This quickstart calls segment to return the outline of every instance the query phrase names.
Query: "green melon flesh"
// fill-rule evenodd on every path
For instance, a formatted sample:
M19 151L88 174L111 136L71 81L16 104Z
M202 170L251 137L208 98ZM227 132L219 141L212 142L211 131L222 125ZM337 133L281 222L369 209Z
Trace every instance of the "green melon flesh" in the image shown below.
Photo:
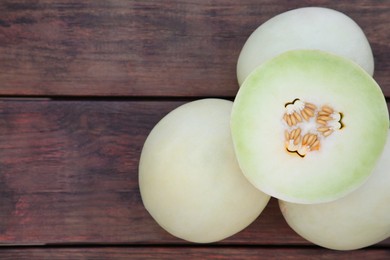
M239 164L244 174L253 185L267 194L286 201L300 203L317 203L335 200L353 191L366 181L383 149L387 136L389 125L387 106L381 89L365 71L347 59L321 51L299 50L284 53L258 67L245 81L240 89L234 102L231 120L232 137ZM344 127L323 140L319 151L312 151L303 158L287 151L284 145L286 125L282 118L286 111L285 104L297 98L319 105L328 105L343 113L342 123Z
M242 230L256 219L269 201L270 197L252 186L246 179L239 168L234 152L229 125L232 106L233 102L219 99L206 99L188 103L177 108L164 117L153 129L145 142L140 159L139 170L139 186L144 205L153 218L166 230L174 236L193 242L203 243L219 241Z
M370 45L362 29L351 18L340 12L331 9L319 7L306 7L292 10L282 13L270 19L258 27L250 36L245 43L240 53L237 64L237 76L240 86L245 79L257 66L270 59L286 51L298 49L315 49L330 52L349 59L357 63L371 75L373 75L374 69L374 59Z
M390 237L390 145L390 140L388 139L384 151L375 168L372 175L364 185L345 197L335 201L327 203L310 205L297 204L279 201L280 207L287 222L296 232L306 239L316 244L327 248L339 250L352 250L370 246Z

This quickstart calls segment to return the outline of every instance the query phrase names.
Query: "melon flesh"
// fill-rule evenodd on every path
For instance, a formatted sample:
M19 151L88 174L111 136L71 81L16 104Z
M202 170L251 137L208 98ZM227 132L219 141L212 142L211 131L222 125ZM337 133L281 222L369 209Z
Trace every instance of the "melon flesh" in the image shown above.
M244 174L253 185L267 194L286 201L305 204L325 202L335 200L353 191L367 180L384 147L389 125L387 105L381 89L372 78L361 68L347 59L321 51L305 50L297 50L284 53L258 67L245 81L238 93L234 102L231 121L232 137L239 164ZM342 113L342 129L338 129L326 138L317 131L320 125L313 121L300 123L290 128L300 128L308 133L313 132L321 139L320 149L311 151L303 158L294 153L288 152L285 146L285 131L289 128L283 118L286 113L287 104L297 99L313 103L319 107L327 105Z
M205 99L188 103L177 108L164 117L153 129L145 142L140 159L139 170L139 185L143 203L145 207L158 224L174 236L193 242L203 243L219 241L242 230L256 219L269 201L270 197L254 187L246 180L239 167L234 153L229 124L232 105L231 101L216 99Z
M335 201L327 203L310 205L297 204L279 201L280 208L288 224L300 235L304 238L316 244L327 248L339 250L351 250L366 247L377 243L389 237L390 235L390 188L390 140L388 139L383 153L374 170L372 175L364 185L355 191L345 197Z
M374 59L370 45L362 29L351 18L340 12L331 9L319 7L306 7L288 11L278 15L265 22L254 31L247 40L242 49L238 59L237 68L237 76L240 86L245 79L257 66L270 59L288 50L301 49L315 49L330 52L349 59L360 65L363 68L371 75L373 75L374 69Z

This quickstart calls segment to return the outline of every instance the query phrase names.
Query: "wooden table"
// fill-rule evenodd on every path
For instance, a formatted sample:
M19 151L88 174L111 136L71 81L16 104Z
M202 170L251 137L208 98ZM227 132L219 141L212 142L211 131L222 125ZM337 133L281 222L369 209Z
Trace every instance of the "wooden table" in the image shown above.
M0 259L91 259L128 258L188 259L192 258L245 259L310 259L314 257L324 259L345 258L390 259L390 239L363 250L340 252L319 248L301 238L286 225L274 198L259 218L242 232L217 243L201 245L193 244L174 238L157 225L143 207L138 188L138 162L143 143L150 130L169 111L186 102L207 97L233 99L237 89L235 67L239 52L250 33L263 22L277 14L290 9L317 4L344 12L356 21L366 33L372 47L376 62L375 78L381 86L386 96L390 96L390 1L309 1L233 0L105 1L45 0L39 1L5 0L0 3Z

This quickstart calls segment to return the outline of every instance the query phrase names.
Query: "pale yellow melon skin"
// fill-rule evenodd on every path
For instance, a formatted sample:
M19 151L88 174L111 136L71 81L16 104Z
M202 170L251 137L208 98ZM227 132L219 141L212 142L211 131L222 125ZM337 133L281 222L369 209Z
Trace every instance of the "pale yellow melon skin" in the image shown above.
M258 217L269 201L270 197L252 186L243 175L238 165L233 148L229 125L232 101L218 99L204 99L185 104L171 112L158 123L151 132L144 145L141 156L139 168L139 186L143 202L147 210L160 226L173 235L182 239L199 243L205 243L218 241L228 237L244 229Z
M288 224L300 235L304 238L320 246L332 249L341 250L351 250L366 247L377 243L389 237L390 231L390 140L388 139L383 153L371 176L363 186L345 197L330 203L307 205L290 203L279 200L281 210Z
M258 27L250 36L245 43L238 58L237 67L237 77L240 86L247 76L258 66L268 60L286 51L300 49L313 49L325 51L347 58L358 64L372 76L374 72L374 59L370 45L363 31L356 22L346 15L338 11L326 8L318 7L306 7L292 10L282 13L270 19Z

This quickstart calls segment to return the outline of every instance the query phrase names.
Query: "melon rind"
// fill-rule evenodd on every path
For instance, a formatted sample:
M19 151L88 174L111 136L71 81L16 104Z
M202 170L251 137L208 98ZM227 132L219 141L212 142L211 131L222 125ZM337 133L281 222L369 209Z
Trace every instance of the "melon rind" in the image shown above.
M175 109L165 116L152 130L145 142L142 150L139 167L139 187L144 206L158 224L171 234L185 240L198 243L207 243L222 240L242 230L256 219L268 203L270 197L252 186L243 175L238 165L234 152L230 129L230 116L233 102L220 99L203 99L187 103Z
M390 237L390 162L390 139L388 138L385 148L372 174L366 183L350 194L338 200L328 203L309 205L290 203L279 200L279 204L284 217L291 228L304 238L320 246L337 250L351 250L363 248L377 243L389 237Z
M389 126L389 119L387 107L382 91L373 78L360 67L349 60L323 51L305 50L294 50L282 54L258 67L245 81L239 91L234 102L231 120L232 137L239 165L250 182L259 189L272 196L286 201L300 203L317 203L335 200L351 192L364 183L369 176L384 147ZM344 114L343 121L345 127L331 135L323 142L320 150L311 152L303 158L287 153L284 145L284 131L282 118L285 111L284 104L297 98L324 105L330 105Z
M237 77L240 86L247 76L258 66L264 62L286 51L298 49L313 49L325 51L347 58L358 64L372 76L374 72L374 57L368 40L363 31L356 22L346 15L338 11L332 9L320 7L305 7L292 10L276 15L259 26L249 37L245 43L240 53L237 64Z

